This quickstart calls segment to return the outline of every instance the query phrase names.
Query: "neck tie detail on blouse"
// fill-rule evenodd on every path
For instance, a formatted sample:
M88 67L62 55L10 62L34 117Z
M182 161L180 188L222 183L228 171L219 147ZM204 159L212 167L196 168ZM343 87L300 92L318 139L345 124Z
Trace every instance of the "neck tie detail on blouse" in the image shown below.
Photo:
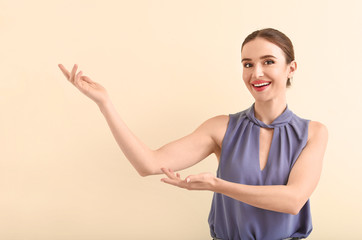
M253 104L252 107L247 110L246 111L246 115L250 120L251 121L257 125L263 128L273 128L280 127L284 126L290 122L293 116L293 112L288 109L288 105L282 114L278 117L270 124L269 125L259 120L255 117L255 104Z

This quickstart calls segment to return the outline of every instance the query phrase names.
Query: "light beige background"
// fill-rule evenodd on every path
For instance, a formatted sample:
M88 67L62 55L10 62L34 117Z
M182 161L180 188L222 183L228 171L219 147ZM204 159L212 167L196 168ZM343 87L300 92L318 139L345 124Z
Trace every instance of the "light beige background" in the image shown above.
M360 186L362 179L361 128L361 67L362 63L361 2L357 0L331 1L224 1L218 0L156 1L88 1L84 0L50 1L45 0L21 1L0 0L0 240L82 239L210 239L207 219L212 197L212 192L200 192L178 189L160 182L161 176L139 177L118 148L97 106L67 82L57 67L58 62L70 68L74 62L88 75L106 87L123 118L136 135L153 148L185 135L192 131L205 120L216 115L238 112L250 106L253 100L243 84L241 77L240 46L247 34L259 28L274 27L286 33L294 43L299 68L288 94L289 107L299 116L323 122L329 129L330 137L322 176L318 187L311 198L314 229L309 239L362 239L361 218L362 191ZM212 156L180 174L184 175L209 171L215 173L217 167L216 158Z

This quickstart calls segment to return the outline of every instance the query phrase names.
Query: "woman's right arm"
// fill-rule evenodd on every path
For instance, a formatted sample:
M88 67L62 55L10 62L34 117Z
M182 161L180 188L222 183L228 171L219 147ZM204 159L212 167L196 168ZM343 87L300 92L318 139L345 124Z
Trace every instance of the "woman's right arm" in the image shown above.
M75 65L70 73L61 64L59 66L66 78L82 92L96 102L105 118L117 143L127 158L141 176L157 174L162 174L161 168L169 168L176 171L184 169L195 164L213 153L219 156L223 134L226 130L228 116L220 116L209 119L200 126L192 133L182 138L167 144L157 150L153 150L148 147L133 134L122 120L112 103L105 89L99 84L93 81L88 76L83 76L81 71L77 74L77 65Z

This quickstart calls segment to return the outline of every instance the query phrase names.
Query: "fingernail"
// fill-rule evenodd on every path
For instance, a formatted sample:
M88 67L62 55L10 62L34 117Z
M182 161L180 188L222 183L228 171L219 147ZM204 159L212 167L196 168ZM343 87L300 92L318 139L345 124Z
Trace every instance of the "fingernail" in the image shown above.
M187 177L186 182L189 183L190 181L189 177L188 179Z

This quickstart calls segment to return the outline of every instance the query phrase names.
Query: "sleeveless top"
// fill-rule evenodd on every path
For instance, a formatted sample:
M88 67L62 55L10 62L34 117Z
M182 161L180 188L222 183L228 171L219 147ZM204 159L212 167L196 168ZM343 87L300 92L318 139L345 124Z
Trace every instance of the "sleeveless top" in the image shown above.
M217 172L217 177L231 182L249 185L286 185L291 170L298 157L305 146L307 141L309 120L300 118L287 108L284 112L269 125L262 122L255 117L254 104L248 109L235 114L230 114L228 126L222 144L220 160ZM306 238L312 230L312 223L309 199L297 215L290 214L267 210L252 206L219 193L214 193L211 209L208 220L212 237L225 240L251 239L264 240L276 240L288 238ZM260 127L265 128L274 128L273 136L265 169L260 170L259 151Z

